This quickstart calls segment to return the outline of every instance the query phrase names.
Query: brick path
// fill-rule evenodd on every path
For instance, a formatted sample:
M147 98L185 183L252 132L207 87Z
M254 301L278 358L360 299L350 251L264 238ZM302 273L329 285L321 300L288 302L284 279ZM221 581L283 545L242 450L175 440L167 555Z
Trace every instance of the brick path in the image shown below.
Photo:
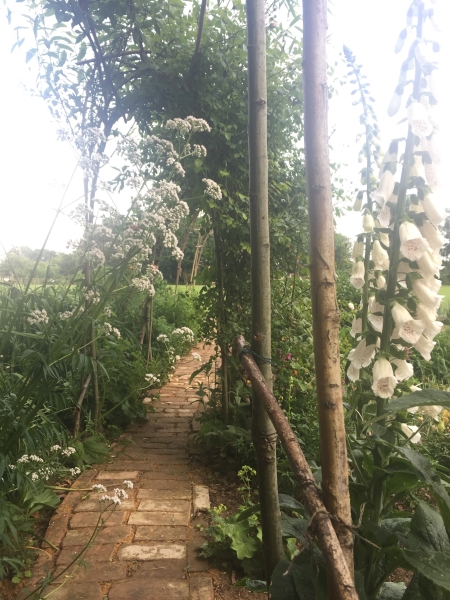
M123 480L131 480L134 486L129 495L113 513L97 536L83 563L74 572L75 564L46 589L42 596L55 600L213 600L213 589L207 562L198 558L195 549L204 542L195 528L199 513L209 508L209 496L202 470L192 459L188 445L194 413L198 410L194 388L198 382L207 383L204 375L197 376L187 391L189 376L200 365L189 356L179 361L171 382L160 390L161 400L153 403L157 413L149 415L149 421L131 426L123 437L130 441L111 450L111 461L83 473L71 487L82 490L89 489L97 482L107 486L109 492L114 487L123 487ZM82 551L92 534L99 515L99 504L96 493L81 491L68 494L50 521L46 537L59 551L45 545L33 569L33 577L28 582L28 592L50 571L55 577ZM201 347L195 349L206 361L212 351ZM18 599L26 598L27 592L23 589Z

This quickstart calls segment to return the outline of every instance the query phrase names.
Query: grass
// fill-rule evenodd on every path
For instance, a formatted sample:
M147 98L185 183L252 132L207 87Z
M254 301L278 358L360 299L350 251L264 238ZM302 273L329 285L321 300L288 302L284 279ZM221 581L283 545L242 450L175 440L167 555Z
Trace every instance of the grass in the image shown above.
M194 290L195 292L199 292L203 286L204 285L194 285L196 286L188 285L183 285L179 284L178 287L178 292L181 293ZM173 290L175 290L175 285L173 284L168 284L168 287L172 289ZM449 288L450 290L450 286L448 286Z
M444 295L445 297L442 302L442 307L445 308L450 308L450 285L443 285L439 291L439 295Z

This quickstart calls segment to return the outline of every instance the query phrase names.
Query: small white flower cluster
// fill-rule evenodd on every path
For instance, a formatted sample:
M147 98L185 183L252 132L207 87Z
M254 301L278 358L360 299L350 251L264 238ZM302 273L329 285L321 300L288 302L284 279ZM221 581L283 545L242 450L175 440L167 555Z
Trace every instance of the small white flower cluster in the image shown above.
M62 450L61 449L61 454L68 457L75 453L76 453L76 449L70 446L66 448Z
M98 247L94 247L92 248L86 252L86 259L97 265L103 265L105 262L105 256L103 252Z
M181 250L181 249L177 247L175 248L174 248L172 252L172 256L178 261L183 259L184 258L184 254Z
M50 450L51 451L57 452L57 451L61 450L61 446L59 445L55 445L51 447Z
M69 469L72 477L74 477L79 474L81 473L81 472L80 468L76 467Z
M207 156L207 149L204 147L206 146L194 144L192 153L195 157L202 158Z
M34 455L29 455L25 454L17 460L17 463L26 463L31 462L44 463L43 459L38 456Z
M105 307L104 309L104 313L106 317L110 318L112 315L112 309L109 307Z
M131 281L132 285L136 288L141 292L146 291L148 296L153 297L155 294L155 289L153 284L147 276L144 276L140 278L133 278Z
M193 343L195 339L195 336L193 332L190 328L186 327L180 327L182 328L177 328L172 331L172 335L180 336L187 342Z
M160 384L160 379L154 375L150 373L149 373L145 375L145 381L151 385Z
M61 320L65 320L70 319L73 315L76 309L74 309L70 311L66 311L62 313L59 313L59 316Z
M91 487L93 491L105 494L100 498L100 502L112 502L116 507L120 505L122 500L125 500L129 498L128 493L124 489L118 488L114 488L114 495L110 495L106 494L107 489L104 485L100 484L95 484ZM133 489L133 483L128 480L124 480L123 485L128 489Z
M100 484L95 484L92 486L92 490L98 492L103 492L103 493L107 491L107 489L104 485Z
M369 289L368 320L372 332L376 332L376 342L367 344L362 331L362 318L357 315L354 319L350 334L360 342L349 354L350 365L347 375L353 382L360 378L360 369L369 367L374 359L372 389L377 398L390 399L398 383L413 376L413 366L407 360L379 355L380 339L384 327L392 325L384 317L388 309L393 323L390 339L401 355L413 347L426 361L430 360L435 338L444 325L438 319L438 311L443 296L437 295L441 285L439 274L442 267L440 251L446 240L440 235L438 227L445 218L445 213L439 202L441 183L439 172L440 160L437 144L438 135L434 111L436 83L434 79L436 68L435 60L425 42L420 41L413 44L414 54L402 70L399 86L389 108L389 114L394 115L400 107L405 82L413 79L407 72L415 67L414 55L422 70L420 100L411 96L407 108L407 120L415 137L414 162L411 168L406 213L401 218L399 229L400 260L397 272L396 297L384 302L390 266L390 252L393 245L394 220L398 199L398 185L395 176L398 163L398 142L392 143L381 164L378 188L369 195L374 207L372 214L365 214L363 220L364 233L359 236L353 248L352 257L355 261L350 280L354 288L361 289L367 284ZM366 243L371 243L370 273L366 272L363 258ZM404 29L397 45L400 50L408 33ZM411 436L414 432L413 426L409 427ZM391 233L379 230L389 228ZM434 101L430 103L430 93ZM400 290L404 296L397 295Z
M103 331L108 335L110 334L114 335L119 339L121 336L120 331L116 328L112 327L110 323L105 322L102 327Z
M41 323L46 324L48 323L49 319L47 313L45 309L41 310L37 309L33 311L32 311L30 316L27 318L28 322L32 325Z
M96 304L100 302L100 293L91 289L84 288L83 295L86 301L91 302L93 303L91 304Z
M199 362L201 361L201 357L199 353L194 352L190 354L192 355L192 356L195 361L199 361Z
M198 119L192 116L189 116L185 119L177 118L167 121L166 125L166 129L175 130L183 134L186 134L192 132L197 132L206 131L210 133L211 129L207 122L203 119Z
M206 184L205 194L216 200L221 200L222 198L222 193L219 185L215 182L213 180L205 178L201 180Z
M169 338L168 336L164 334L161 334L156 337L157 341L165 343L169 343Z

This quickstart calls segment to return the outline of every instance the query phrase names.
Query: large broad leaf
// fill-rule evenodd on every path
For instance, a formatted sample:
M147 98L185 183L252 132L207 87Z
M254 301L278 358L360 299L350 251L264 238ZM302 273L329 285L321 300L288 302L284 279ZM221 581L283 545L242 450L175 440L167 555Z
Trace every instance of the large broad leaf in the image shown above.
M445 488L442 484L438 473L432 468L431 464L427 458L414 450L410 448L400 448L401 453L409 460L414 471L419 479L428 486L434 497L439 508L447 530L450 531L450 498Z
M404 557L410 566L437 585L445 589L450 591L450 556L441 552L426 552L422 551L416 552L404 549L402 552Z
M405 592L406 588L405 583L384 582L377 597L377 600L401 600Z
M406 542L406 538L410 532L411 518L391 518L389 519L385 519L381 522L381 526L397 536L397 538L402 545Z
M293 537L299 540L304 544L306 543L306 534L308 527L309 523L306 519L292 518L286 515L282 514L281 525L282 533L283 537Z
M49 489L43 489L37 490L30 488L26 491L22 504L23 508L27 510L29 515L33 514L45 507L55 508L60 502L60 500L53 490Z
M445 392L440 390L426 389L410 393L388 403L386 409L386 413L394 413L406 410L409 408L416 406L431 406L438 405L450 408L450 392Z
M287 510L291 510L303 513L304 509L303 505L294 498L288 495L284 494L279 494L279 502L280 508Z
M245 558L252 558L254 554L258 551L259 547L258 541L254 538L247 535L235 535L231 544L231 548L236 551L237 557L239 560L243 560Z
M297 566L291 564L288 560L283 559L277 565L272 575L272 579L270 587L270 600L299 600L293 578L292 571ZM309 600L315 600L315 593L311 581L312 593Z
M440 551L450 555L450 543L441 514L420 499L415 513L411 521L411 530L408 536L406 546L410 551L423 551L427 552L434 551Z

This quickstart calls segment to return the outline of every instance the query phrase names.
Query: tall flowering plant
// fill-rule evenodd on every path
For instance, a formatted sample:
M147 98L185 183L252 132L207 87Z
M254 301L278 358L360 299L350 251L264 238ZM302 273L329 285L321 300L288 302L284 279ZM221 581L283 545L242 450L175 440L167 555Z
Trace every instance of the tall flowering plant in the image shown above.
M407 137L393 140L381 161L377 139L379 131L368 86L354 57L348 49L343 50L360 98L354 104L361 103L365 142L360 155L365 164L361 172L363 189L358 193L354 208L362 211L362 231L354 240L351 284L361 291L361 305L356 309L350 334L356 341L348 356L347 376L352 385L348 398L352 407L348 415L355 425L349 446L352 477L352 505L361 526L355 542L355 572L361 576L360 584L368 598L384 597L390 590L397 598L426 597L425 590L436 590L437 597L450 588L450 579L445 572L450 566L450 500L446 487L450 482L450 472L438 465L435 470L429 460L411 447L421 441L420 427L413 425L411 413L421 411L431 418L437 418L443 407L450 405L450 394L437 390L421 390L414 378L414 358L417 354L429 362L435 343L434 339L444 326L439 318L441 249L445 241L438 231L445 215L442 205L442 183L440 178L439 133L435 112L439 97L437 86L439 44L431 38L437 26L436 9L433 1L413 0L407 14L407 23L396 44L395 52L406 51L399 78L388 112L393 117L404 111L407 125ZM384 582L399 565L417 573L403 596L404 585ZM414 496L414 490L428 486L439 509L439 513ZM414 516L397 510L397 502L406 498L416 506ZM436 539L438 529L444 541L440 547ZM442 560L434 572L429 566Z

